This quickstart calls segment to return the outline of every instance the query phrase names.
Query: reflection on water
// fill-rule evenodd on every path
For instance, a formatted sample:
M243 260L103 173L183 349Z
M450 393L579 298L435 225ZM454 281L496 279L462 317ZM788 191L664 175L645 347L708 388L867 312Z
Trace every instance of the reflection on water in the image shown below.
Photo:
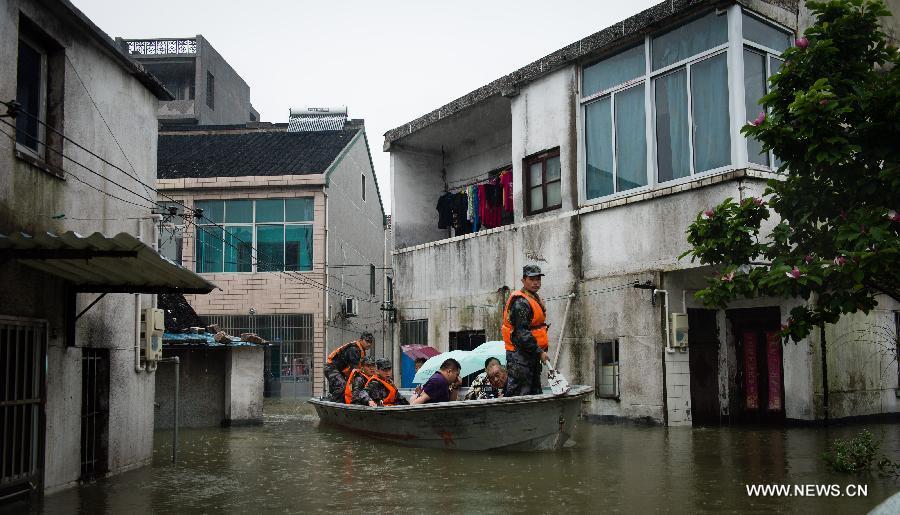
M340 510L473 513L532 512L762 512L780 511L844 513L864 513L900 488L897 479L878 478L875 474L848 476L827 472L820 455L829 439L858 432L862 427L768 429L734 428L673 429L580 423L575 446L553 453L458 452L408 448L376 441L320 425L312 409L304 404L267 402L265 426L248 428L183 430L178 467L169 464L171 432L157 432L154 465L46 497L38 510L48 513L126 513L159 512L198 513L299 512ZM747 497L746 483L868 485L867 498L788 497ZM886 423L865 425L876 435L884 438L883 451L900 461L900 426Z

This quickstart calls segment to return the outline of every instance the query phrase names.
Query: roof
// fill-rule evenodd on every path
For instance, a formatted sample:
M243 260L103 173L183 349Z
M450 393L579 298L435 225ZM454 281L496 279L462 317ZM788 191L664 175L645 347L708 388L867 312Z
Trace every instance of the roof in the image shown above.
M388 131L384 135L384 150L388 151L391 143L497 95L515 96L521 87L555 71L583 60L601 57L605 53L621 47L668 22L687 16L699 10L737 3L745 5L762 3L774 5L794 13L798 12L798 0L666 0L637 14L543 57L416 119Z
M299 175L324 173L348 144L352 141L358 130L302 132L266 131L203 132L189 131L177 133L160 133L158 143L158 179L165 179L255 176Z
M28 266L71 282L78 292L140 293L210 293L216 286L193 272L164 258L157 252L130 234L121 233L113 237L106 237L98 232L86 237L70 231L62 234L44 233L33 236L24 233L0 234L0 259L15 259Z
M160 100L172 100L175 98L154 75L149 72L140 64L121 51L114 41L80 10L68 0L57 0L60 5L72 15L90 37L103 48L109 52L115 61L133 76Z

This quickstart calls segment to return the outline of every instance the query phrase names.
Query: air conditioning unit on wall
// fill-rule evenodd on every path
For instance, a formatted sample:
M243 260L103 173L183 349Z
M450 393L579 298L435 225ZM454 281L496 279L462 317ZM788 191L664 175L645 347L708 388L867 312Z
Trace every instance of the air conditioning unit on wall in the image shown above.
M672 347L684 351L686 351L688 347L688 334L689 328L688 319L688 315L684 313L671 313L671 335Z
M343 313L345 317L358 316L358 301L353 298L347 298L344 300Z
M164 322L164 313L162 309L154 308L146 308L143 313L142 320L143 321L142 334L144 338L145 352L145 359L148 361L158 361L162 356L163 333L165 329Z

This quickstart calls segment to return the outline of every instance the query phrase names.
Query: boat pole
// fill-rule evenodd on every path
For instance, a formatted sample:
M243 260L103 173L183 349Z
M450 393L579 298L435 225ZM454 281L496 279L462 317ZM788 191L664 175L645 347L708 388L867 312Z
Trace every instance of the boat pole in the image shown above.
M557 347L556 354L553 361L553 370L556 370L559 357L561 353L561 347L566 327L567 317L572 299L576 296L574 292L568 295L561 327L559 335Z

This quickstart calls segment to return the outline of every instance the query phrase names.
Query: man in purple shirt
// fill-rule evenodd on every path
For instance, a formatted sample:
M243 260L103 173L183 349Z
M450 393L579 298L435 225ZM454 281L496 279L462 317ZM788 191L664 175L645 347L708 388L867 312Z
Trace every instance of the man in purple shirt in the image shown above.
M459 389L461 383L459 376L461 367L459 362L451 358L444 361L438 371L434 373L422 387L422 392L410 402L411 405L453 401L457 400Z

